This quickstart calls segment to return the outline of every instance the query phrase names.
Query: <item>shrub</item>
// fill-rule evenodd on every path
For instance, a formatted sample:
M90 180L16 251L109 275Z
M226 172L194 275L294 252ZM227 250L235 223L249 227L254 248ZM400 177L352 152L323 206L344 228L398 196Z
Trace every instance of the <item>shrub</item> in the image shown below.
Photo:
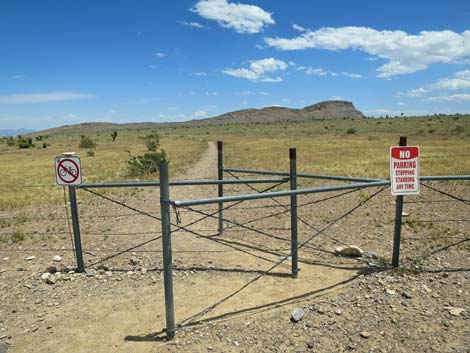
M165 152L166 151L162 150L157 152L148 152L141 156L134 156L130 158L127 162L129 166L131 174L136 175L143 174L147 174L158 173L159 167L161 163L167 161L167 157Z
M354 134L358 131L357 130L353 128L350 128L347 130L347 134Z
M118 134L117 131L113 131L111 134L112 139L113 143L115 141Z
M95 155L94 151L90 150L88 150L87 153L87 157L94 157Z
M18 148L22 149L26 149L34 147L34 145L31 137L25 138L27 137L21 137L23 136L19 135L18 134L17 141Z
M90 137L82 135L80 140L79 147L79 148L88 149L95 148L96 146L96 144Z
M7 140L7 146L15 146L16 144L15 139L14 141L13 137L10 136Z
M159 133L153 133L146 136L145 135L144 141L146 148L147 146L148 151L156 152L160 144L160 138L158 134Z
M168 161L166 153L163 149L158 150L160 143L160 138L157 133L153 133L148 135L144 137L144 143L148 150L143 156L133 156L127 161L130 171L131 175L136 175L158 173L159 167L161 163Z

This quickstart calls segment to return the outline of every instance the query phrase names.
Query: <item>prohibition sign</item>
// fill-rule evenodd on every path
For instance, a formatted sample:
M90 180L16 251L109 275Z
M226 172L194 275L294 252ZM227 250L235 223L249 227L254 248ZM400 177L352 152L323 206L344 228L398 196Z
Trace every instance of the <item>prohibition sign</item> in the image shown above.
M81 184L79 160L75 160L71 158L67 158L63 159L58 159L57 164L56 175L58 184L73 185Z

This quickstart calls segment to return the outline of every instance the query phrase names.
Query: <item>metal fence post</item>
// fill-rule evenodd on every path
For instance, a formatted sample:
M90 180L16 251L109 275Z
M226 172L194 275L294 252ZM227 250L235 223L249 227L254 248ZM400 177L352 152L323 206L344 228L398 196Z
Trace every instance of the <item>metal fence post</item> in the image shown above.
M170 224L169 183L168 163L165 162L159 165L160 183L160 195L161 217L163 252L164 280L165 305L166 323L166 332L168 339L174 338L175 334L174 308L173 289L172 266L171 228Z
M399 265L400 246L401 230L402 222L403 200L403 195L397 195L396 198L395 223L394 230L393 251L392 260L392 266L396 269ZM399 146L407 146L407 137L400 137Z
M217 141L218 157L218 180L223 180L223 141ZM219 235L223 235L223 203L221 202L219 203L218 204L218 231ZM223 197L223 184L219 184L218 187L218 197Z
M292 277L297 278L298 276L298 236L297 223L298 219L297 216L297 195L291 195L290 197L291 231L291 253ZM296 158L296 148L289 148L290 168L290 190L297 190L297 181Z
M80 232L78 210L76 196L75 186L69 186L69 197L71 213L72 223L73 229L74 243L77 265L77 272L81 273L84 272L84 266L82 249Z

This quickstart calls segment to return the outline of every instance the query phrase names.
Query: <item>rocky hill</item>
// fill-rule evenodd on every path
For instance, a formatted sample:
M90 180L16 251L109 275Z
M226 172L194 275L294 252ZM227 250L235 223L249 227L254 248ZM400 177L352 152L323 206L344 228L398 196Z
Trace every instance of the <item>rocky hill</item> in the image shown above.
M339 119L348 118L355 119L364 118L363 114L355 108L352 102L342 101L337 100L335 101L325 101L299 109L288 108L277 106L266 107L261 109L247 109L235 111L213 117L182 122L176 122L172 123L166 122L159 123L155 122L128 123L120 124L104 122L83 123L74 125L67 125L55 128L45 130L34 133L45 135L61 133L87 133L99 131L135 129L157 128L167 126L183 125L187 126L232 124L277 122L281 122L286 121L290 122L323 119Z
M342 101L325 101L299 109L294 109L276 106L259 109L250 109L240 110L223 114L218 116L199 120L193 120L192 123L203 124L228 124L239 123L262 122L291 121L297 121L323 119L362 118L365 116L355 108L352 102Z

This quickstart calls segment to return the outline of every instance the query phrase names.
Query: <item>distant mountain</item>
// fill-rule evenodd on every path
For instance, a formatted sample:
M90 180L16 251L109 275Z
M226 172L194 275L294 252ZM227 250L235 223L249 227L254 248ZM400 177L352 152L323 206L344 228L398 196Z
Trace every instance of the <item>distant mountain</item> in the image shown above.
M30 129L23 128L19 129L0 129L0 136L13 136L31 133L35 131L36 130Z
M335 100L336 101L325 101L299 109L294 109L276 106L261 108L263 109L250 109L240 110L223 114L215 117L191 121L192 123L204 125L260 122L300 121L324 119L361 118L365 116L358 110L354 106L351 102Z
M235 111L209 118L201 119L197 119L185 122L176 122L172 123L168 122L159 123L155 122L128 123L120 124L105 122L84 123L73 125L67 125L36 132L34 135L40 134L45 135L63 133L91 133L99 131L157 128L167 126L191 126L212 125L233 124L252 123L259 122L263 123L268 122L294 122L324 119L341 119L346 118L357 119L364 118L363 114L355 108L352 102L335 100L333 101L325 101L299 109L295 109L277 106L267 107L260 109L247 109Z

